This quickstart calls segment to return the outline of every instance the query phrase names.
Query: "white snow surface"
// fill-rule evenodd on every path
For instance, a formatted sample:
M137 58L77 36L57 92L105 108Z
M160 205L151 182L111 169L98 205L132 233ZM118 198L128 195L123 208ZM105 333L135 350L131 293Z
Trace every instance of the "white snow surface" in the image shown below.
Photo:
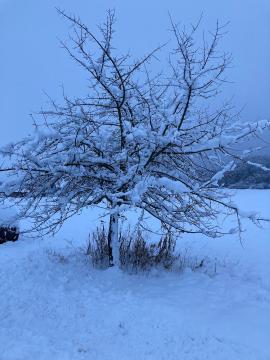
M166 273L158 270L148 274L129 275L114 268L104 271L93 270L84 252L88 231L97 224L98 212L90 211L70 220L54 239L32 239L24 237L15 243L7 243L0 246L0 360L9 360L161 360L270 360L270 223L259 228L244 219L246 231L243 235L242 246L235 234L214 240L199 236L191 236L180 238L178 248L190 257L205 258L205 266L194 272L188 268L182 273ZM234 200L245 211L259 211L265 217L270 217L270 190L242 190L237 192Z
M14 226L19 227L19 223L17 219L16 220L17 215L17 211L13 208L7 205L5 206L0 206L0 226Z

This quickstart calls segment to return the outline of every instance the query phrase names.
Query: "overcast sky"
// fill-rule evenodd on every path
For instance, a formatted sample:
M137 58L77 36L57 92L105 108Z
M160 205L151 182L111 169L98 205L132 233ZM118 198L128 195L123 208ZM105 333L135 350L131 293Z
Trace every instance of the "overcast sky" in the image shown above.
M46 102L44 91L56 98L61 94L61 85L63 84L71 96L82 91L83 78L80 71L71 61L60 47L58 39L66 39L68 28L66 22L56 14L55 7L60 7L71 13L79 15L83 21L93 28L105 18L107 8L115 8L118 20L116 27L116 46L123 52L128 49L135 55L141 54L170 38L168 12L172 14L173 18L183 24L195 22L203 12L203 27L210 30L214 28L217 18L222 22L230 21L229 31L221 46L233 54L233 66L228 75L233 84L224 88L226 97L234 96L234 103L240 107L245 106L242 115L245 120L256 120L270 117L270 0L191 0L187 1L177 0L75 0L0 0L0 142L0 146L26 135L31 132L31 119L29 114L38 111Z

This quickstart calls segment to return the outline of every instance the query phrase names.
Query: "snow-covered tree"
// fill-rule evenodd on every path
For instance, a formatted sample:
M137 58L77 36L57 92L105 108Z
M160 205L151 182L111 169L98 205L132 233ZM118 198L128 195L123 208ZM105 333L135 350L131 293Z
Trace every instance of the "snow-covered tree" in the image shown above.
M109 11L105 25L99 27L98 35L93 32L76 17L70 16L59 10L60 14L72 24L73 31L69 42L62 44L72 59L80 65L85 72L89 92L84 97L70 98L65 95L62 105L51 101L51 108L40 113L44 121L36 123L35 134L2 149L1 154L10 158L7 166L2 165L1 170L9 174L1 186L0 192L3 200L12 193L18 195L12 199L21 207L20 216L34 219L35 228L47 232L56 231L66 219L85 208L103 204L110 212L109 241L112 251L111 260L115 265L119 262L118 220L121 213L130 208L138 208L157 219L164 225L182 233L201 233L213 237L223 233L215 221L220 212L238 215L238 209L230 201L225 192L220 190L217 185L224 172L232 168L235 155L235 146L270 124L266 122L251 124L240 122L228 103L214 109L221 86L225 80L224 73L230 62L230 55L219 52L218 45L224 29L217 24L215 32L203 37L200 45L196 42L199 25L183 31L172 20L171 25L175 42L174 49L168 52L168 62L164 73L152 74L151 64L168 45L158 47L137 61L132 61L130 55L118 55L113 45L114 13Z

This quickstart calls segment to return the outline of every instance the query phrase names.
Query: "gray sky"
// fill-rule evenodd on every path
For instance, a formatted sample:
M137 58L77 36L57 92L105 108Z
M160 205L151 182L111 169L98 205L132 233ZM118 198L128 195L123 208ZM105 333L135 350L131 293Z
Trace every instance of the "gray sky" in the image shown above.
M139 56L161 43L170 38L168 11L172 14L173 18L183 24L195 23L203 12L203 28L212 30L217 19L223 22L230 21L229 32L222 43L223 49L233 53L233 67L227 75L234 83L225 87L225 97L234 96L234 103L240 107L245 106L242 116L244 120L256 120L270 117L269 97L270 93L270 0L191 0L187 1L175 0L138 0L134 1L114 0L47 0L43 1L33 0L0 0L0 130L0 146L26 135L31 132L31 119L28 114L39 110L46 102L45 91L53 97L58 99L61 94L61 87L63 83L69 94L74 95L81 92L83 88L83 74L71 61L60 47L58 39L66 39L68 30L67 23L56 14L55 6L59 6L69 12L79 15L84 22L93 27L104 19L107 8L115 8L118 21L116 25L116 46L122 52L129 50L135 55Z

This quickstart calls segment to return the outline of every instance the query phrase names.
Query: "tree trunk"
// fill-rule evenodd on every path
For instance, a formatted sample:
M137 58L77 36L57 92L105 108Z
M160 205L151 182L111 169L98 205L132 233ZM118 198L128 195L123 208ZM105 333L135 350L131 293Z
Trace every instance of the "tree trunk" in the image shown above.
M114 213L110 215L109 229L108 236L109 254L109 258L110 266L120 266L120 254L119 233L118 229L119 223L119 213Z

